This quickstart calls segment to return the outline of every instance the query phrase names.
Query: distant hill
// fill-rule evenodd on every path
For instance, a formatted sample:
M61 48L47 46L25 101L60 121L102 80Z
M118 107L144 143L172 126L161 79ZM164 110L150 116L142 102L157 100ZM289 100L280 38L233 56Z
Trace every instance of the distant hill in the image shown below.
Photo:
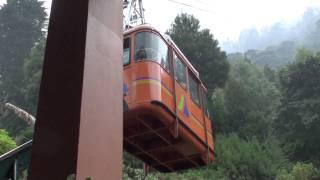
M282 42L279 46L272 46L268 47L264 50L249 50L244 53L234 53L228 54L228 57L229 61L233 61L239 59L244 59L244 58L249 60L253 63L258 65L261 66L267 65L273 68L276 68L288 63L289 62L293 61L296 55L296 51L299 47L296 42L292 41L284 41L286 42Z
M225 51L229 53L240 52L246 52L247 50L254 49L262 50L270 46L276 46L280 44L284 41L293 41L304 42L307 38L307 37L311 32L311 30L315 29L320 18L320 8L310 8L305 11L303 16L297 22L293 24L289 24L284 22L278 22L274 24L269 27L265 27L261 29L254 29L256 28L247 29L241 32L239 37L237 41L230 41L222 42L221 46Z
M258 65L262 66L267 65L271 67L276 68L293 61L296 55L297 49L298 49L303 47L317 53L320 49L320 9L313 9L309 8L304 14L300 21L289 27L282 23L276 23L268 29L262 32L259 32L255 29L246 30L242 32L237 42L230 42L222 45L228 53L228 58L230 62L240 58L245 58Z

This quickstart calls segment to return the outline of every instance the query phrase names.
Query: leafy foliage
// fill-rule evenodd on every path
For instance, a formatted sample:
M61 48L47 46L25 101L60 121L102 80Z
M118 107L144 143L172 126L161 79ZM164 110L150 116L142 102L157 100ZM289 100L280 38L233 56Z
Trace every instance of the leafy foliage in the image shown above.
M214 102L211 110L213 113L218 132L229 133L236 133L241 137L257 137L261 140L266 138L271 131L271 125L276 115L276 108L279 103L279 93L274 84L268 81L263 72L254 65L245 60L239 60L232 64L232 65L228 80L224 89L219 91L216 91L213 97Z
M281 108L279 114L279 118L276 122L275 126L279 135L282 139L286 149L291 155L292 159L306 161L312 161L319 165L320 163L320 144L319 146L320 138L320 56L314 56L311 54L306 54L306 51L299 51L304 54L296 56L298 57L296 62L291 64L280 72L280 77L281 89L283 97L281 101Z
M229 65L226 60L226 56L225 52L221 50L218 46L218 41L213 38L213 36L208 29L200 30L200 22L194 16L185 14L180 14L175 18L174 22L171 27L167 32L173 40L178 46L184 54L200 73L201 78L207 86L210 92L218 87L223 87L227 77L229 69Z
M8 134L5 130L1 129L0 130L0 155L1 155L16 147L16 143L15 142Z
M36 44L31 50L31 54L30 55L25 61L24 65L24 69L25 85L23 89L23 91L25 95L25 100L29 106L25 109L29 112L36 115L36 109L38 101L38 97L39 91L42 72L42 67L44 55L45 45L45 39L41 39L41 41Z
M316 168L311 163L305 164L298 162L293 166L293 167L291 171L289 172L288 173L285 169L281 170L279 174L277 175L276 180L306 180L319 179L320 177L320 171Z
M219 178L228 179L244 179L248 180L253 179L272 179L276 176L278 169L283 167L286 161L282 152L278 145L271 140L264 143L260 143L255 139L250 140L246 141L240 138L234 134L229 134L231 135L218 136L217 139L216 151L218 155L216 170L223 176Z
M135 157L124 151L123 154L123 163L127 166L131 168L137 169L141 168L139 169L143 168L143 163L139 160L135 158Z

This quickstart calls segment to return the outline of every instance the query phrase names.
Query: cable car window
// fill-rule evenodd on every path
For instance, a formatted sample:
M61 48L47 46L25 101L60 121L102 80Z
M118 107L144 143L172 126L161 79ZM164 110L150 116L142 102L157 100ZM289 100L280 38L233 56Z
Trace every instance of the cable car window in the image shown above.
M199 87L197 82L194 78L193 75L189 74L189 87L191 98L193 101L194 102L199 106L200 106L199 90Z
M126 65L130 63L130 38L125 38L123 42L123 59L122 59L123 61L123 65Z
M174 54L175 64L175 78L184 89L188 88L187 87L186 74L186 67L178 57Z
M155 34L150 32L141 32L137 34L136 33L135 50L135 60L150 60L158 63L164 68L169 71L168 52L168 47L166 43L162 40L162 38Z

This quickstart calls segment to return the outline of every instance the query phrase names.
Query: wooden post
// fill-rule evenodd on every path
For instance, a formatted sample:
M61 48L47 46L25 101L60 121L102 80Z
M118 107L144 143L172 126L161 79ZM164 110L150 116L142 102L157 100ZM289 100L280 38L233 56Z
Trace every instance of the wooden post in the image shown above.
M122 128L123 123L122 112L123 105L122 86L122 0L53 0L52 5L41 85L40 90L38 110L36 118L35 131L28 180L63 180L74 177L80 180L89 179L93 180L106 179L121 180L122 168Z

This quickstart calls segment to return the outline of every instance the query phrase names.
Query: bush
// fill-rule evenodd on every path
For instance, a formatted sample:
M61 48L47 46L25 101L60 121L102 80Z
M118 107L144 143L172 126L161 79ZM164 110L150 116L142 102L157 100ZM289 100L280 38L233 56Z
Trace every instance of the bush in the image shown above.
M5 130L1 129L0 130L0 155L1 155L7 152L16 147L16 143L15 142L8 134Z
M235 134L229 135L221 135L217 136L216 152L218 156L216 163L213 167L215 169L211 174L220 179L238 179L236 180L244 179L248 180L253 179L274 179L278 171L278 169L285 166L287 161L278 145L272 141L261 143L254 139L248 141L241 139Z
M276 180L305 180L320 179L320 171L314 167L312 163L306 164L304 164L299 162L295 164L290 172L288 172L285 170L281 170L278 175L277 174Z

